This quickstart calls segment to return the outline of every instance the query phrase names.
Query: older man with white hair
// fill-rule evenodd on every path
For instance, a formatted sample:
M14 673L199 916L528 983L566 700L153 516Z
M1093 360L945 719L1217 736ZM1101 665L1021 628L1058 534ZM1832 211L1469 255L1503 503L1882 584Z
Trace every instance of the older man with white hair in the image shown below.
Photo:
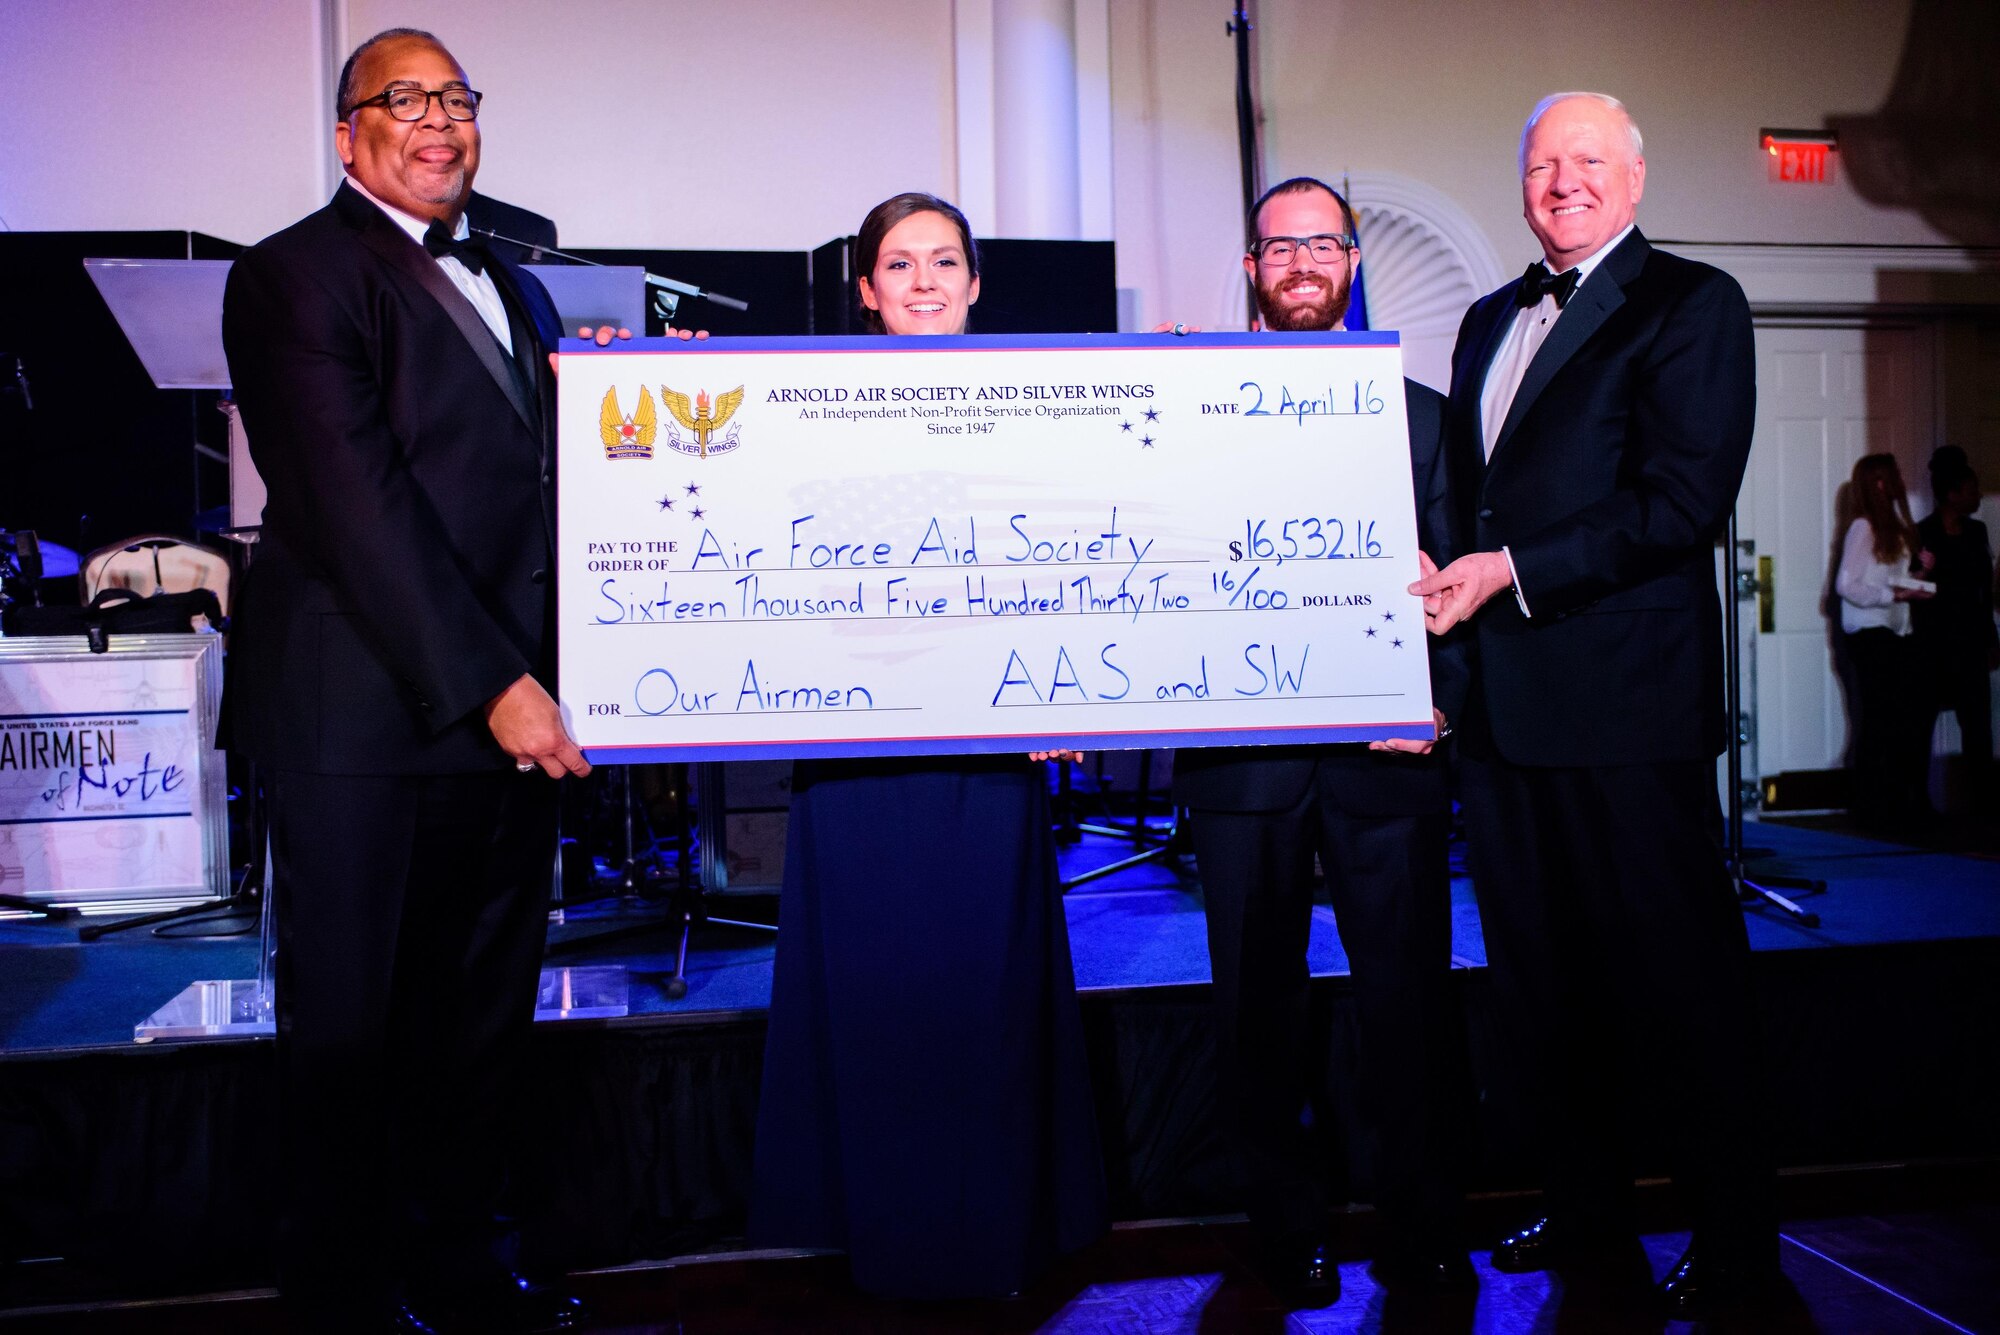
M1463 807L1496 1000L1530 1091L1545 1158L1547 1216L1494 1250L1496 1267L1650 1281L1635 1239L1632 1166L1615 1131L1627 1120L1620 1079L1628 1072L1667 1110L1695 1238L1660 1290L1673 1314L1694 1316L1768 1292L1777 1277L1774 1181L1760 1110L1745 931L1722 853L1713 760L1726 742L1719 608L1712 553L1739 490L1752 435L1755 383L1752 323L1741 287L1724 272L1655 250L1634 224L1647 176L1640 131L1618 100L1595 92L1545 97L1525 123L1519 154L1525 217L1544 258L1467 311L1455 350L1446 449L1461 558L1415 585L1436 633L1469 620L1477 643L1473 684L1462 725Z

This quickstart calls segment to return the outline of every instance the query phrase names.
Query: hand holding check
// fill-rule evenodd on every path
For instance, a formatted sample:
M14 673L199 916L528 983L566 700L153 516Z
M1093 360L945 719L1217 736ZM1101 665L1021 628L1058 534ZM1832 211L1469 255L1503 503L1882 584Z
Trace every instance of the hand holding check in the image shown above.
M577 329L577 338L591 340L599 347L608 346L613 339L628 340L633 336L630 328L606 325L597 327L581 326ZM709 332L705 330L692 331L667 325L665 332L667 336L677 338L683 341L709 339ZM552 372L559 370L558 353L551 351L548 355Z
M484 706L487 723L498 745L516 760L516 768L525 775L540 767L552 779L571 773L584 777L592 768L566 730L557 704L533 676L524 674Z
M1512 573L1506 557L1498 552L1473 553L1455 560L1440 571L1428 556L1420 552L1419 557L1424 576L1408 587L1408 593L1423 597L1426 628L1433 634L1443 634L1478 611L1489 599L1513 586Z

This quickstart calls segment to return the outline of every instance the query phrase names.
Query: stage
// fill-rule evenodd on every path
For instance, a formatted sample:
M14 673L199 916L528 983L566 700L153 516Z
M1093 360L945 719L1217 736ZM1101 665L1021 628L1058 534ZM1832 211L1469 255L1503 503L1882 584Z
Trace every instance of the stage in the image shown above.
M79 945L73 927L9 921L0 925L0 1274L0 1307L114 1292L184 1292L268 1283L272 1084L268 1040L133 1043L131 1027L192 980L254 974L256 939L166 941L140 933ZM1747 912L1775 1100L1771 1124L1743 1129L1772 1139L1786 1168L1995 1158L1992 1118L2000 1055L2000 862L1767 823L1750 825L1746 842L1775 853L1756 868L1825 878L1829 891L1808 901L1823 921L1811 930L1761 907ZM626 965L631 980L628 1017L543 1023L537 1034L536 1146L521 1184L529 1247L538 1264L578 1270L730 1246L742 1229L774 937L715 925L697 932L685 998L666 997L676 937L666 930L593 943L592 936L658 919L658 910L612 902L567 912L550 933L556 963ZM1157 860L1075 887L1066 900L1115 1213L1122 1220L1214 1216L1235 1211L1216 1134L1203 915L1191 867ZM1478 916L1468 882L1455 878L1453 953L1471 1055L1470 1099L1478 1099L1474 1189L1506 1192L1529 1184L1508 1076L1489 1012ZM1346 963L1329 909L1316 908L1310 961L1328 1058L1321 1102L1334 1199L1366 1199L1368 1151L1356 1117ZM1657 1116L1642 1089L1630 1103L1639 1175L1663 1172ZM1068 875L1129 855L1129 844L1092 835L1064 854ZM768 917L773 904L726 897L713 908L720 916Z

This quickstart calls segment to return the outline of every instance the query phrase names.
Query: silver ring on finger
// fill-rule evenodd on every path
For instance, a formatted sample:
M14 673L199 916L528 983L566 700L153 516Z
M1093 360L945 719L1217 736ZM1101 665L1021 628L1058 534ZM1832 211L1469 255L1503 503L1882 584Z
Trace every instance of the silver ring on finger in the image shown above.
M532 760L525 761L517 761L515 768L519 773L524 774L533 773L539 766Z

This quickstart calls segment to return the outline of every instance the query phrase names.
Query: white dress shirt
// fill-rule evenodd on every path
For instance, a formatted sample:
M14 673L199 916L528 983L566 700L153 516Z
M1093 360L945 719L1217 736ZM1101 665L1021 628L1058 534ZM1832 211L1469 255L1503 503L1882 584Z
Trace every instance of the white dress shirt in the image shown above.
M1911 612L1909 603L1896 601L1893 580L1908 577L1908 553L1900 553L1892 562L1882 562L1875 554L1872 528L1865 517L1856 517L1847 529L1834 586L1839 599L1842 630L1850 634L1869 628L1887 628L1900 637L1911 632Z
M1488 367L1481 395L1482 424L1486 455L1490 460L1515 396L1527 370L1563 311L1552 294L1545 294L1535 306L1520 308ZM1588 281L1598 264L1634 230L1635 224L1630 224L1607 243L1575 266L1580 275L1578 288Z
M1481 394L1481 416L1486 458L1490 461L1514 399L1528 369L1565 308L1558 305L1553 294L1545 294L1535 306L1520 308L1488 367ZM1634 230L1635 224L1629 224L1604 245L1573 267L1579 272L1578 290L1588 281L1598 264ZM1509 549L1503 546L1517 601L1524 616L1530 615L1526 598L1520 586Z
M473 306L501 346L511 356L513 352L510 326L505 306L489 270L475 275L455 257L445 256L434 260ZM375 196L352 174L345 177L347 184L377 206L421 247L431 222L404 212ZM469 237L469 223L462 213L457 220L453 235L455 239L463 240Z

